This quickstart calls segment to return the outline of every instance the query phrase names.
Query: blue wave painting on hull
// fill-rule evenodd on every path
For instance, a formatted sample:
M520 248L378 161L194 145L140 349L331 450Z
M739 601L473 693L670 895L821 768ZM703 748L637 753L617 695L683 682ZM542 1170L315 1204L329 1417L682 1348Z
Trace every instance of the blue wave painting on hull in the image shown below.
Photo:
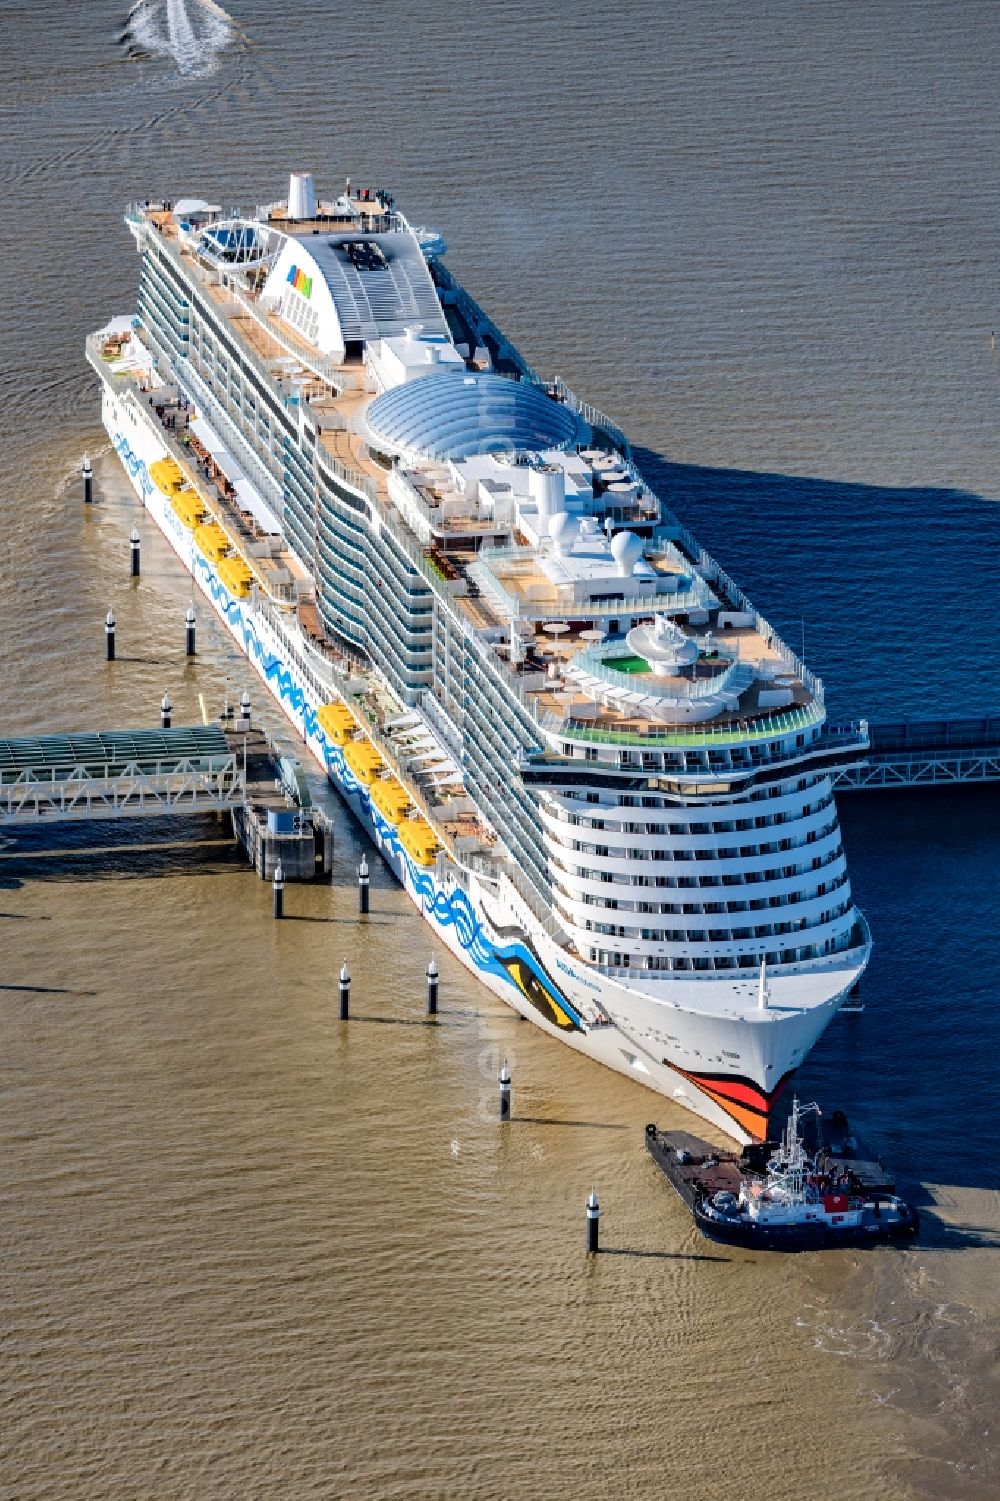
M119 434L113 440L114 447L131 478L139 481L144 497L149 495L153 492L154 486L149 478L146 464L134 452L123 435Z
M422 911L442 928L453 927L460 945L478 970L501 978L535 1003L535 987L556 1002L556 1010L564 1013L574 1030L583 1030L582 1017L546 973L533 951L521 943L505 944L498 948L489 937L467 893L457 885L447 893L429 873L414 862L393 829L374 806L364 786L353 776L340 749L329 741L305 695L279 657L269 653L237 599L230 594L200 553L193 553L193 564L204 588L251 660L255 661L277 697L302 723L303 733L320 745L328 774L347 798L357 805L361 818L372 824L389 853L405 864L409 885L420 898ZM133 481L138 481L145 496L153 492L146 465L133 451L120 433L112 442ZM534 984L525 984L525 971Z

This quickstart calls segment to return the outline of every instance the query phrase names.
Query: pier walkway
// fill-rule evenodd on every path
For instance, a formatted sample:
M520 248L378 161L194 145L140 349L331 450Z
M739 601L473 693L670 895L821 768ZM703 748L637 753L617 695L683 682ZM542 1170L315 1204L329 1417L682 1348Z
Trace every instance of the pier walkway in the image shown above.
M870 747L864 759L837 772L833 778L836 792L1000 782L1000 714L968 719L904 721L866 725Z
M247 785L242 759L221 729L212 725L173 729L75 733L0 740L0 826L36 825L41 821L87 820L225 811L240 807L246 801Z
M307 880L332 869L333 831L329 815L313 806L300 764L246 719L227 730L215 725L0 738L0 830L71 822L230 813L235 832L260 876L269 880L280 863L286 880Z

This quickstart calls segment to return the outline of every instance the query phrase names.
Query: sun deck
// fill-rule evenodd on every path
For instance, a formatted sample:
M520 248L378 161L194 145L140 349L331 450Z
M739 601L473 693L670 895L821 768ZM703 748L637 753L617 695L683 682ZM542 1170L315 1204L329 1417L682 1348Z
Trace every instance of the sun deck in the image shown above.
M511 666L509 645L500 646L499 653L530 702L556 722L579 722L596 731L616 732L636 737L662 737L663 725L650 717L614 708L589 695L566 675L575 660L594 646L592 629L576 625L551 635L543 627L525 642L523 659ZM741 730L752 720L763 730L776 709L760 702L761 694L771 690L772 679L756 679L744 689L735 708L721 711L710 720L711 728ZM726 631L723 638L726 647L735 653L735 660L780 669L783 665L781 657L756 629L746 627ZM800 681L789 678L781 682L791 693L791 703L780 708L807 708L813 703L812 694ZM470 619L481 601L461 598L459 602ZM685 680L666 680L666 685L686 686ZM690 738L683 727L677 727L678 734ZM642 678L636 674L633 680L641 684Z
M541 557L535 548L524 546L504 551L502 558L490 567L491 577L513 604L513 612L526 618L551 618L554 613L575 614L585 601L573 598L568 587L543 568ZM658 582L668 582L684 597L690 592L691 570L675 551L671 553L648 551L645 557ZM622 614L626 599L623 592L616 598L586 601L588 614ZM654 606L660 596L651 592L642 603Z

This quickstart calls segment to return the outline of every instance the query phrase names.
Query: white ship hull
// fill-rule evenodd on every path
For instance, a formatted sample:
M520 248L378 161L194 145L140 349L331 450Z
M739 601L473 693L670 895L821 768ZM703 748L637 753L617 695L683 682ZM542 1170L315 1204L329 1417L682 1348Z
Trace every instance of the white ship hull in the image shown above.
M103 389L103 417L108 434L139 498L313 756L326 773L434 933L494 993L546 1033L683 1105L740 1142L757 1138L784 1083L828 1025L860 970L845 971L844 985L822 1004L797 1011L761 1011L759 1018L698 1011L644 992L638 982L588 972L552 940L509 881L500 887L447 861L444 875L415 863L317 722L318 697L296 665L289 635L299 631L293 616L285 633L249 601L232 595L149 476L149 465L169 455L152 417L135 400L121 400L106 382Z

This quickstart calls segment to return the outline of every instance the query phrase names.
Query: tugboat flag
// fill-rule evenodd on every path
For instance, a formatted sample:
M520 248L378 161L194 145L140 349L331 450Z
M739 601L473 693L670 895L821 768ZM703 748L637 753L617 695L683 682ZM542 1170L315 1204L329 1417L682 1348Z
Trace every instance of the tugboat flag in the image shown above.
M307 298L311 297L312 285L312 278L305 275L303 271L293 265L290 269L286 280L297 291Z

